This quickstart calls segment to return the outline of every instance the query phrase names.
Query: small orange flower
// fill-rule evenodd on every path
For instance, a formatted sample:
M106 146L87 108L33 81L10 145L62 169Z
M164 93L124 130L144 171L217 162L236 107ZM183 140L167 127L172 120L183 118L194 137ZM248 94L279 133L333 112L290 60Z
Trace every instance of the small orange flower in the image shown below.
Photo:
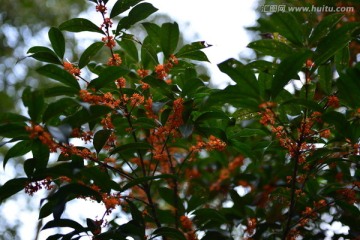
M68 71L71 74L75 76L75 77L80 76L81 70L73 65L72 63L68 62L64 62L63 64L64 70Z
M140 78L144 78L149 75L149 70L142 69L138 69L137 71L137 75L138 74Z
M119 54L115 54L117 53L113 54L113 56L108 59L107 65L112 66L117 66L121 65L122 61L121 56L120 58ZM115 44L114 45L115 47Z
M337 96L331 95L333 96L329 96L328 99L328 103L327 101L328 106L335 108L337 108L341 105L340 104L339 100Z
M105 36L107 37L103 37L102 40L105 44L107 47L111 48L115 47L116 43L113 36Z

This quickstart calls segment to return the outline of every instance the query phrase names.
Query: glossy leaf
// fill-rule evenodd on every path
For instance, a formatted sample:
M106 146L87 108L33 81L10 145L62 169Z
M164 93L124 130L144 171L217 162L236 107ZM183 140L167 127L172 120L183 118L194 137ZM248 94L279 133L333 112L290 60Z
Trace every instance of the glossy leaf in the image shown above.
M337 85L339 89L339 94L342 100L344 100L344 101L355 109L359 107L360 105L360 96L358 92L360 88L360 83L358 80L360 73L360 71L356 69L349 69L344 73L340 73L340 76L338 80Z
M23 190L28 180L27 178L13 178L6 182L4 185L0 186L0 203L1 203L8 198L22 190Z
M183 233L178 230L174 228L166 227L159 227L161 228L157 228L153 233L154 237L161 236L176 240L186 240L186 239Z
M100 33L105 35L105 33L101 30L100 26L95 25L94 23L87 19L81 18L73 18L61 24L60 23L59 29L63 31L76 32L81 32L86 31Z
M175 21L174 23L165 23L161 26L160 45L165 57L166 58L167 58L172 54L174 53L178 44L179 38L179 29L178 25Z
M60 82L70 87L80 90L80 88L79 84L74 76L65 70L61 68L54 65L49 64L43 66L38 69L37 70L38 73L45 76Z
M14 113L10 113L2 112L4 113L0 113L0 123L14 123L18 122L20 123L25 122L30 120L30 119L26 117L19 114Z
M94 88L96 89L100 89L110 84L111 83L115 84L115 80L121 77L123 77L130 72L129 70L122 67L116 66L112 66L105 69L100 73L99 77L91 81L89 85L88 84L88 89Z
M53 27L49 30L48 34L52 47L57 55L61 59L63 59L65 51L65 41L64 37L62 33L58 28Z
M79 60L79 62L78 66L80 69L84 67L90 62L91 58L95 56L101 49L104 45L104 43L102 42L96 42L92 44L87 48L85 50L82 54Z
M28 86L23 92L22 99L23 103L28 109L28 113L32 121L37 122L39 122L42 116L43 109L45 104L44 99L42 92L38 91L32 91Z
M31 57L39 61L51 63L61 65L61 62L55 52L50 49L46 47L36 46L37 47L33 47L28 50L28 53L31 53L30 57Z
M268 39L264 39L262 40L258 40L250 43L247 47L251 48L265 55L282 58L286 57L294 53L295 50L287 44L279 41L278 40Z
M112 132L111 130L102 129L102 130L97 131L94 136L93 143L95 149L97 153L99 153L106 143Z
M156 91L157 91L166 96L169 98L173 98L173 95L169 88L169 84L168 86L163 80L157 79L152 76L146 76L142 81L148 84Z
M74 99L70 98L65 98L65 97L49 104L45 110L42 118L43 122L46 122L55 117L57 117L62 114L63 114L63 110L64 111L70 107L78 105L78 104Z
M118 43L125 52L129 58L130 57L133 61L138 62L139 60L139 55L138 50L133 40L125 38L124 38L120 41L118 41Z
M293 13L281 13L277 12L279 13L275 13L270 16L270 21L272 26L274 30L274 32L277 32L291 42L301 47L304 43L304 38L302 29L301 25Z
M345 47L350 41L353 37L352 35L356 30L360 29L360 23L349 23L335 30L330 33L318 43L318 46L315 52L314 61L314 63L318 66L325 63L327 61L333 56L334 56L336 52Z
M296 53L284 59L279 65L274 77L273 82L272 80L271 93L272 97L274 98L280 93L290 80L296 78L299 71L300 72L301 71L307 59L311 57L311 53L310 51L306 51L304 52Z
M7 151L3 160L3 167L5 168L6 165L9 159L16 157L22 156L31 151L31 142L29 141L21 141L17 143Z
M175 179L176 177L176 176L169 174L162 174L160 175L151 176L141 177L137 178L130 181L124 186L122 187L122 191L124 191L132 187L137 185L141 185L144 183L151 181L162 179Z
M135 5L144 0L118 0L114 5L110 13L110 18L113 18L118 15L124 12Z
M67 227L72 228L78 231L79 232L85 231L85 229L82 225L75 221L70 219L55 219L57 220L52 220L48 222L44 225L42 229L44 230L45 229L61 227Z
M37 170L41 170L45 169L49 160L50 154L49 146L45 145L39 140L35 140L32 145L31 148L33 156L35 160L35 166Z
M123 29L127 29L129 28L136 23L142 20L143 20L158 10L158 9L153 6L152 4L148 3L140 3L130 10L129 14L120 20L116 30L117 34L118 33Z
M149 36L145 38L143 44L141 48L141 60L142 64L146 69L155 67L159 62L158 58L157 53L156 47L154 46L152 41Z
M154 23L149 22L146 22L142 23L142 25L145 29L147 33L149 38L154 44L154 46L160 45L160 39L161 31L161 27Z
M8 138L24 137L28 137L29 135L25 128L26 126L25 124L15 123L8 123L4 124L0 124L0 136L2 136Z
M335 53L335 58L336 70L339 72L343 72L349 67L350 59L350 54L349 47L347 44L345 47L339 50Z
M309 40L311 43L315 43L319 41L322 38L329 34L330 32L343 17L343 15L341 14L333 14L326 16L314 29L309 38Z

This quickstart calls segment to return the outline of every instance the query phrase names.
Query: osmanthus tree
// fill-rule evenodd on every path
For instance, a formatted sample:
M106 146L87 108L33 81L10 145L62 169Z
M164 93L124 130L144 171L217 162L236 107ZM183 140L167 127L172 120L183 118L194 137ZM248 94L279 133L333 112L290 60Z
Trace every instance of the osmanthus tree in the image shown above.
M177 23L156 24L142 21L157 10L152 4L137 0L118 0L110 10L105 0L94 0L94 14L102 15L103 23L98 25L84 18L71 19L49 30L50 47L34 46L29 51L31 57L45 63L36 71L59 84L42 91L26 88L21 98L29 114L0 113L0 134L3 138L2 144L11 146L3 161L4 168L13 157L28 156L23 165L26 176L10 180L0 187L0 201L20 191L33 195L40 189L50 190L46 198L41 201L39 219L52 216L42 229L73 229L66 232L60 231L47 239L179 239L298 239L320 239L325 233L320 226L326 213L349 228L347 239L359 236L359 191L360 83L360 66L353 57L354 49L349 47L349 42L359 40L360 23L350 21L348 17L340 14L331 14L321 19L294 13L276 13L259 19L258 31L269 32L270 38L252 42L248 46L264 56L246 64L230 58L217 66L234 80L234 84L222 89L211 89L198 75L196 69L198 62L209 60L201 50L210 46L203 42L194 42L178 48L179 30ZM89 31L99 38L79 55L79 59L67 60L65 55L66 43L63 31L76 32ZM94 201L104 206L104 215L96 218L87 210L88 218L81 222L65 218L66 205L70 203L79 204L84 201ZM142 40L131 34L129 28L140 21L144 31ZM129 216L130 221L120 225L112 213L119 213L118 217ZM108 59L93 61L100 50L108 54ZM127 16L117 17L130 9Z

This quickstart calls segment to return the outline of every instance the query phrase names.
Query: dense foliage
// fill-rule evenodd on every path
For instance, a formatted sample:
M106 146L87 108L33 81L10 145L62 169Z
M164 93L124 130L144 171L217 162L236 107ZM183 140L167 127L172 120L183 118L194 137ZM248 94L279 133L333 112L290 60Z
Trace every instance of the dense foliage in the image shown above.
M176 22L168 22L161 25L142 21L157 10L152 4L138 0L118 0L112 9L107 9L107 0L92 0L96 13L104 18L101 27L85 18L74 18L50 29L48 33L51 48L36 45L27 51L31 57L44 63L36 72L59 84L42 90L26 88L21 97L28 114L0 113L0 134L3 138L2 145L11 146L3 160L3 167L15 157L28 156L22 165L27 176L11 179L0 187L0 202L20 191L33 195L41 189L49 190L48 196L41 201L40 219L53 215L42 229L72 228L71 231L56 233L47 239L78 239L85 237L96 239L169 239L233 239L246 238L295 239L300 236L307 239L324 237L325 230L319 225L324 222L339 221L349 227L347 238L358 237L360 174L359 170L360 104L359 86L360 66L357 60L360 25L351 14L330 14L278 12L261 17L255 30L261 31L264 38L250 43L249 47L258 52L258 58L246 64L230 58L217 66L235 82L224 89L211 89L196 70L199 61L209 61L201 50L211 46L201 41L178 46L180 31ZM81 204L82 201L94 201L104 206L104 215L97 218L90 216L81 223L62 217L68 203ZM89 32L100 39L86 48L77 58L66 60L66 32ZM128 213L130 220L121 225L112 217L114 212L120 213L119 218ZM144 32L137 36L128 29L140 23ZM108 59L96 60L99 52L107 52ZM120 15L130 9L126 16Z

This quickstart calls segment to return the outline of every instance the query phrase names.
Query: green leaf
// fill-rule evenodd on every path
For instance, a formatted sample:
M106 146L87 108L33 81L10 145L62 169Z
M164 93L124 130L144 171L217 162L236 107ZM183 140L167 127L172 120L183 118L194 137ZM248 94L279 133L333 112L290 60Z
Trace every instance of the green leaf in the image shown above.
M97 153L99 153L106 143L112 132L111 130L102 129L102 130L97 131L94 136L93 143L95 149Z
M122 29L128 29L134 24L146 18L150 15L158 10L158 9L153 6L152 4L148 3L140 3L130 10L129 14L125 17L120 20L115 33L119 33Z
M247 47L251 48L265 55L267 55L275 57L284 58L294 53L294 49L287 44L279 41L278 40L268 39L264 39L262 40L258 40L250 43Z
M175 240L186 240L186 239L183 233L178 230L174 228L166 227L159 227L161 228L157 228L153 233L153 238L160 236L166 237Z
M117 153L129 152L130 151L134 152L142 150L148 150L152 148L153 147L149 144L144 142L137 142L135 143L130 143L122 145L118 147L117 147L111 151L111 155Z
M19 123L25 122L30 120L30 119L24 116L14 113L0 113L0 123L10 123L21 122Z
M52 47L57 55L61 59L63 59L65 51L65 41L64 37L62 33L58 28L53 27L49 30L48 34Z
M99 89L106 86L111 83L113 83L114 85L115 80L121 77L123 77L131 71L122 67L116 66L110 66L102 71L99 76L99 77L91 81L89 85L88 84L88 89L94 88L98 90Z
M142 64L145 69L149 69L152 68L159 63L156 47L149 36L144 39L143 44L141 48L141 60Z
M80 69L84 67L90 62L91 58L95 56L98 52L104 45L104 43L102 42L96 42L92 44L86 49L85 50L81 56L79 60L79 62L78 66Z
M333 75L333 71L332 64L325 64L318 67L319 85L319 90L327 95L331 94L332 90Z
M26 126L25 124L13 123L8 123L6 124L0 124L0 136L2 136L8 138L27 137L29 136L29 134L26 130L25 128Z
M176 176L169 174L160 174L162 175L148 176L144 177L140 177L130 181L123 187L122 186L122 191L124 191L132 187L137 185L141 185L143 183L150 181L161 179L170 179L168 178L176 179Z
M124 200L128 203L128 205L130 208L131 215L133 220L140 224L141 226L145 226L145 224L142 212L139 209L133 202L127 199Z
M188 44L182 47L175 55L179 58L185 58L193 60L202 61L209 61L205 53L199 50L210 47L212 46L203 41L198 41L200 42L194 42L190 44Z
M16 157L22 156L29 152L31 149L31 142L29 141L21 141L17 143L14 146L9 149L5 155L3 162L4 169L9 159Z
M160 45L160 39L161 31L161 27L154 23L146 22L142 23L142 24L145 29L147 33L149 38L154 44L154 46Z
M342 72L349 67L350 60L350 56L349 45L346 45L345 47L339 50L335 53L335 60L336 68L337 72Z
M312 52L310 51L304 51L306 52L295 53L292 55L284 59L279 65L274 77L273 82L272 80L271 93L272 97L274 98L280 93L290 80L296 77L299 71L300 72L301 71L307 59L311 57Z
M349 69L344 73L339 73L340 77L337 81L337 86L339 90L339 95L342 101L344 101L348 104L355 109L357 109L360 105L360 95L358 94L360 89L360 81L359 83L360 70L359 70L352 68L353 69Z
M44 96L46 97L50 97L67 96L77 96L79 92L78 90L71 87L61 86L56 86L54 87L49 87L43 90L44 92Z
M296 45L301 46L303 46L304 42L304 37L302 33L303 28L293 13L275 13L270 16L270 21L275 32L278 32L288 40Z
M42 66L38 69L37 70L38 73L47 77L51 78L64 84L75 89L80 90L80 87L78 82L74 76L65 70L61 68L51 64L50 64Z
M42 92L35 90L36 91L31 91L30 87L28 87L23 91L22 98L22 99L24 106L28 107L28 113L30 117L33 122L39 122L44 108L44 98Z
M343 15L341 14L331 14L327 16L314 28L314 29L309 38L309 42L313 44L317 43L319 40L329 34L332 30L343 17Z
M48 229L50 228L67 227L72 228L78 231L79 232L85 231L85 229L82 225L75 221L70 219L55 219L57 220L52 220L48 222L43 226L42 230Z
M23 165L24 167L24 171L29 178L31 178L33 176L36 165L36 160L33 158L32 158L25 160Z
M118 0L114 5L110 13L110 18L113 18L118 15L124 12L130 8L131 7L144 0Z
M148 76L147 76L143 79L142 80L143 82L148 83L151 87L153 89L166 96L171 99L173 98L173 94L171 90L169 89L169 85L164 82L163 80L157 79L150 75Z
M234 59L229 59L219 64L218 65L219 69L224 73L226 73L231 79L237 83L237 88L241 89L241 92L239 92L239 97L241 94L258 99L260 94L260 89L258 83L258 82L253 71L248 68L236 60Z
M61 24L60 23L59 29L71 32L81 32L85 31L94 32L100 33L105 35L105 34L101 29L100 27L94 24L94 23L87 19L81 18L73 18Z
M48 197L49 200L53 200L56 199L60 200L64 200L66 199L71 200L72 197L92 197L98 201L96 202L101 202L102 198L99 192L83 184L74 183L70 183L61 187L52 195Z
M50 151L48 146L43 144L40 140L35 140L32 145L31 148L33 156L35 160L35 166L37 170L41 170L46 169L46 167L48 163L50 155Z
M72 107L78 105L78 104L74 99L70 98L65 98L65 97L49 104L44 112L42 120L46 123L47 122L52 118L60 116L64 111L70 107Z
M23 190L28 180L27 178L15 178L6 182L4 185L0 186L0 203L4 201L6 199L17 193L22 190Z
M318 43L317 48L315 52L314 61L315 65L319 66L327 61L333 56L334 56L337 51L344 48L351 40L353 38L353 34L356 30L360 29L360 23L354 22L353 23L349 23L344 25L336 30L332 31L324 38Z
M209 120L218 119L225 120L229 120L229 117L222 111L208 111L210 112L205 112L203 113L195 119L195 123L198 124L205 121Z
M133 40L126 38L122 38L122 40L120 41L118 41L118 43L125 52L133 61L138 62L139 60L138 50Z
M29 56L39 61L57 64L60 65L61 65L61 61L60 60L54 51L46 47L38 46L37 46L30 48L28 51L28 53L32 53L33 54Z
M229 221L218 211L214 209L207 208L203 208L201 209L195 210L193 214L195 215L194 219L192 220L195 222L199 225L204 225L208 223L208 222L212 222L216 224L224 224Z
M178 44L179 38L179 29L178 25L175 21L174 23L165 23L161 26L160 45L165 57L166 58L170 57L170 55L174 53Z

